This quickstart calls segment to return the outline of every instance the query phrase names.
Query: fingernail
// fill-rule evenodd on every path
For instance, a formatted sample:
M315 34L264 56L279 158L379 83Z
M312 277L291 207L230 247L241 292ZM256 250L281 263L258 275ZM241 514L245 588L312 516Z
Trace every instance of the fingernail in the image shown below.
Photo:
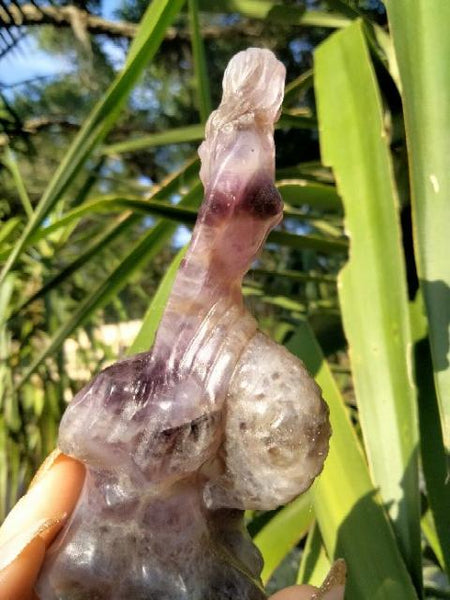
M28 489L29 490L45 476L57 459L62 453L57 447L56 449L49 454L36 473L31 482Z
M346 562L342 559L338 559L332 566L328 574L318 592L311 597L311 600L343 600L345 591L346 573Z
M63 515L49 519L43 519L34 524L34 526L27 531L21 533L8 540L0 549L0 572L7 567L18 558L28 545L38 536L59 524L65 519L67 515Z

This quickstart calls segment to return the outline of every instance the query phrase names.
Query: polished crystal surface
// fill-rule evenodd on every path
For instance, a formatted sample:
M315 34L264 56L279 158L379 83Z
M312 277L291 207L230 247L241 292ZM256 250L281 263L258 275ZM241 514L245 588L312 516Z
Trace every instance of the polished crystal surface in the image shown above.
M244 306L241 290L242 279L271 229L282 219L282 201L274 185L274 155L273 126L279 115L284 86L285 69L270 51L251 48L234 56L224 74L222 103L207 121L206 138L199 150L205 196L187 253L178 274L152 350L118 362L100 373L76 396L66 410L60 427L59 444L61 450L83 462L87 468L86 481L77 508L49 553L37 587L40 600L262 600L266 597L259 577L262 566L260 554L253 545L243 525L243 509L272 509L285 503L309 487L322 468L327 453L330 431L327 408L318 388L300 361L257 330L257 324Z

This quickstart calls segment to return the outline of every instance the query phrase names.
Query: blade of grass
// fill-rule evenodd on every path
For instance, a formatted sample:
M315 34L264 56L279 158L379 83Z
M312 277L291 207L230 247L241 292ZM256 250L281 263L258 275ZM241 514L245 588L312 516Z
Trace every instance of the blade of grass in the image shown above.
M101 252L107 248L109 244L122 235L140 219L139 215L129 215L124 218L122 217L115 221L84 251L74 260L54 276L49 279L46 283L29 298L24 301L14 312L10 318L15 318L28 306L54 289L79 270L93 258L98 256Z
M293 228L294 232L299 226L307 226L309 231L313 234L323 235L326 239L336 239L346 241L342 225L338 226L334 225L327 218L321 219L304 213L304 210L296 209L286 204L284 205L285 225L289 228Z
M153 298L143 319L141 327L134 341L128 350L127 355L131 355L148 350L152 346L156 332L167 302L177 273L178 269L187 249L187 245L180 250L172 261L158 287L158 289Z
M315 117L312 117L300 115L284 110L279 120L276 124L275 128L278 129L292 128L297 129L311 129L316 130L318 125Z
M112 201L94 203L87 211L82 207L65 216L62 220L38 232L33 241L40 239L47 233L51 233L70 222L81 215L92 212L92 207L100 208L101 212L105 212L108 203L128 208L137 208L140 212L160 216L191 227L195 222L197 211L193 209L182 207L178 208L174 206L157 203L147 203L146 201L116 198ZM297 234L281 231L271 231L266 242L283 246L299 249L309 249L326 254L341 253L346 253L348 248L348 242L344 240L321 237L315 235ZM0 258L3 252L0 251Z
M293 180L304 179L309 182L321 184L334 187L335 185L334 177L332 171L317 161L310 161L294 166L276 169L276 181L279 181L293 179Z
M284 270L271 270L259 268L254 268L249 273L250 278L255 275L258 276L260 275L274 277L283 277L294 281L305 282L312 281L320 283L328 283L334 285L336 284L336 276L323 273L307 273L298 271Z
M215 0L213 3L208 0L200 0L200 10L207 12L222 12L239 13L244 16L257 19L267 19L275 23L282 23L292 25L304 25L335 28L344 27L349 24L349 19L337 13L318 11L307 11L301 6L286 5L276 1L260 0Z
M181 169L165 178L160 185L156 186L149 197L149 200L166 200L170 198L172 194L178 194L183 193L191 186L194 181L198 180L199 161L197 157L189 160ZM27 246L42 239L46 238L61 227L68 225L69 228L73 228L73 220L72 216L66 221L62 220L37 230L34 233L27 242ZM0 251L0 260L8 256L12 247ZM84 207L83 203L79 209L75 209L70 215L83 215ZM191 221L190 216L187 221Z
M7 260L0 275L0 283L14 265L34 231L72 183L95 147L101 142L115 123L125 102L144 68L157 51L162 40L166 29L174 19L185 0L153 0L144 15L136 36L130 48L125 68L117 77L105 95L94 108L77 135L38 204L20 239L14 247Z
M115 196L87 203L65 215L61 220L42 230L36 238L51 233L70 222L88 214L110 212L114 210L134 210L146 214L150 214L190 226L196 222L197 210L187 207L129 197L119 197ZM325 253L347 252L348 244L347 240L333 239L311 235L302 235L281 231L272 231L268 238L268 242L301 249L306 248Z
M382 27L368 17L363 11L340 0L326 0L327 3L331 10L341 14L351 20L360 17L364 22L367 39L375 55L390 73L400 92L401 92L401 86L395 54L393 48L392 38Z
M404 262L396 193L388 144L383 129L382 104L364 37L362 23L358 20L346 29L331 36L316 50L315 67L315 81L321 127L320 136L323 162L333 168L345 209L345 224L351 240L350 259L340 274L338 286L345 332L348 342L359 413L371 471L389 511L400 546L417 588L421 590L420 501L418 482L418 433L416 395L411 373L411 337ZM341 150L345 139L345 153Z
M299 327L296 334L287 344L287 348L301 358L320 386L330 410L330 419L333 432L330 443L330 448L324 469L312 489L314 509L330 559L345 558L348 569L348 579L346 596L352 600L417 600L417 596L397 544L396 540L377 493L372 484L363 453L349 417L348 412L329 367L308 324L304 322Z
M9 147L7 147L4 154L3 164L7 167L11 174L21 202L28 219L32 217L33 213L33 209L15 158Z
M286 85L284 98L283 102L284 106L287 106L299 97L300 95L305 93L305 91L311 88L313 84L313 70L309 69L301 74L301 75Z
M115 195L113 196L106 196L85 203L62 216L59 220L44 228L37 230L30 240L34 242L47 237L59 229L79 220L84 216L104 213L109 214L115 211L132 211L164 218L188 225L194 224L198 213L193 209L182 208L167 202L156 201L149 199L144 200L139 196ZM285 206L285 215L308 222L313 227L327 235L340 236L341 232L335 227L325 221L314 218L288 206ZM346 240L340 240L345 244ZM315 238L319 240L323 238Z
M59 328L51 339L49 344L25 370L16 387L19 388L32 374L44 360L58 350L66 338L72 334L78 327L90 319L93 312L108 303L114 295L118 293L127 283L131 275L158 253L174 230L175 225L163 221L157 223L151 230L142 237L121 264L82 302L78 308ZM179 203L186 206L199 204L202 193L202 186L198 183Z
M160 132L154 133L126 141L104 146L100 149L101 152L108 155L126 153L159 146L173 144L202 140L204 136L204 124L195 124Z
M346 253L348 248L348 242L345 240L339 240L331 239L310 235L301 235L277 230L271 232L267 239L267 243L274 243L293 248L302 249L308 248L323 253Z
M446 0L417 0L413 3L403 0L387 0L386 5L402 84L406 134L409 159L415 253L420 283L423 293L429 325L429 333L435 380L445 448L450 453L450 264L448 258L448 229L450 221L450 186L449 167L450 145L450 70L448 64L450 53L450 38L448 28L450 20L450 3Z
M7 513L8 479L8 431L2 415L0 415L0 521L2 523Z
M242 292L244 297L257 296L260 301L291 311L302 313L306 313L307 306L285 296L266 295L263 290L255 287L246 282L246 285L242 285Z
M14 312L12 317L16 317L24 308L37 299L43 296L67 279L71 275L76 272L93 257L106 248L115 239L139 221L141 217L138 213L125 216L120 216L116 223L109 227L78 257L53 277L41 288L19 306ZM165 200L175 193L179 193L198 181L198 158L190 160L180 169L163 180L160 185L155 187L149 199L158 200ZM53 224L45 228L40 229L32 236L32 241L36 241L51 234L57 224Z
M433 369L428 334L428 324L425 314L423 297L419 292L414 302L410 306L414 345L414 354L418 392L419 422L422 465L427 491L427 498L436 530L437 536L433 549L437 556L442 558L441 562L445 567L450 577L450 486L447 477L447 457L442 441L441 423L439 417L439 410L433 378Z
M297 580L297 584L307 584L320 587L324 580L330 569L331 565L326 553L319 527L315 521L310 529L308 535L307 540L302 555Z
M206 59L204 47L199 20L198 0L188 0L189 18L194 66L195 79L196 83L198 105L201 122L205 123L212 109L209 82Z
M113 155L133 152L154 147L202 140L204 137L204 123L199 123L166 131L154 133L125 141L103 146L100 150L101 153L107 155ZM284 112L275 127L278 129L286 128L317 129L317 121L313 118Z
M289 179L287 180L279 180L276 184L279 191L282 197L285 202L294 206L300 206L307 204L314 208L336 211L342 210L342 202L334 186L311 182L305 179Z
M184 208L168 203L158 201L144 200L137 196L108 196L100 199L88 202L73 210L66 214L59 220L37 232L37 234L31 239L34 241L43 237L46 237L55 231L73 222L78 222L83 216L98 214L110 214L117 211L133 211L141 214L147 214L187 224L193 224L196 218L197 212L193 209Z
M11 217L7 222L3 223L0 232L0 244L7 242L9 238L21 222L21 219L18 217Z
M24 491L20 485L20 475L21 465L24 462L23 451L20 444L10 437L10 432L7 433L6 448L6 452L7 458L6 462L7 484L5 503L5 513L8 513L16 503Z
M273 573L288 553L305 535L313 520L312 504L310 496L307 492L277 512L263 528L258 532L253 541L260 551L264 559L264 565L261 578L265 585Z
M446 567L441 545L439 539L436 529L431 510L427 510L423 516L421 520L421 525L422 531L436 558L443 571Z

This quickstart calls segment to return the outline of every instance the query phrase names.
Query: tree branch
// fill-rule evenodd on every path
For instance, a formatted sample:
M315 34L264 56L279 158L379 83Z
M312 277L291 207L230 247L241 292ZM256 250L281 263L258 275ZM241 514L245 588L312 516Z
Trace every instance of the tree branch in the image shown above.
M76 27L80 25L93 34L105 34L111 37L133 38L137 30L137 25L132 23L117 21L117 22L104 19L74 6L63 6L59 7L53 6L38 7L32 4L26 4L22 5L10 4L8 7L8 13L0 6L0 25L6 27L16 26L43 25L49 24L58 27Z
M138 25L130 22L120 21L111 21L90 13L73 5L63 6L48 6L38 7L33 4L25 4L21 5L10 3L6 12L0 3L0 28L47 25L64 28L69 27L73 29L75 33L81 29L92 34L101 34L116 38L132 39L136 33ZM241 36L254 37L258 38L262 34L264 26L263 21L256 21L244 19L239 23L229 26L210 26L202 27L202 36L207 39L221 38ZM190 33L188 29L180 30L173 27L166 30L165 41L181 41L186 42L190 40Z
M72 130L78 130L80 126L69 119L62 117L43 116L45 117L37 117L26 120L22 123L18 123L14 124L10 123L5 127L0 121L0 127L2 124L4 130L0 135L0 148L8 145L11 140L19 137L24 138L29 135L33 135L38 133L42 130L55 126L59 126L61 128Z

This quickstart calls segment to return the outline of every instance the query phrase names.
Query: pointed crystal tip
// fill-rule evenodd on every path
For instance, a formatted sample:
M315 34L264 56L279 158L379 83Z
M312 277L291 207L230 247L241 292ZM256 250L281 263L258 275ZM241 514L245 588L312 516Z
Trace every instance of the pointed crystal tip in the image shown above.
M272 178L274 171L274 149L273 136L274 122L278 119L284 92L285 68L272 52L265 49L250 48L235 55L230 61L226 69L223 80L223 97L220 105L210 116L206 125L205 139L199 149L199 153L202 163L200 176L206 189L212 186L217 186L228 193L246 179L250 180L259 171Z

